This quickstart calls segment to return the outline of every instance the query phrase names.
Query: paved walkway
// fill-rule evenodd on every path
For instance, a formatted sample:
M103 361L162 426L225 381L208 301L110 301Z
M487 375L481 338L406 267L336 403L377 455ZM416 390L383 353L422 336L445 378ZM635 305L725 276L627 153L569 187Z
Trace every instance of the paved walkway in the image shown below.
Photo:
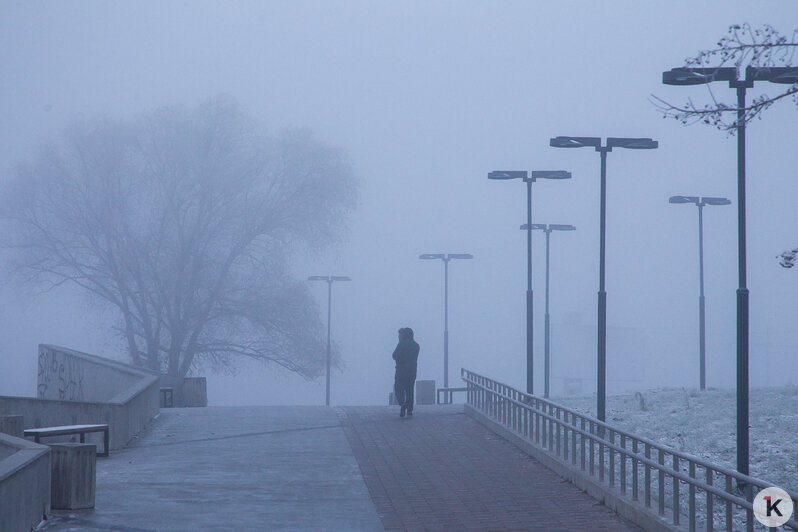
M43 529L49 531L113 531L136 532L159 531L378 530L382 527L334 410L323 407L211 407L184 409L164 409L151 428L134 444L97 461L96 509L92 511L57 515Z
M385 530L503 530L566 531L630 531L639 529L549 470L514 446L463 414L462 406L417 407L413 418L399 418L395 407L345 408L340 410L345 431Z
M42 529L48 531L112 531L135 532L167 531L358 530L569 530L637 530L605 507L463 414L462 406L418 406L413 419L399 419L395 407L265 407L166 409L136 444L98 460L96 509L87 512L57 513Z

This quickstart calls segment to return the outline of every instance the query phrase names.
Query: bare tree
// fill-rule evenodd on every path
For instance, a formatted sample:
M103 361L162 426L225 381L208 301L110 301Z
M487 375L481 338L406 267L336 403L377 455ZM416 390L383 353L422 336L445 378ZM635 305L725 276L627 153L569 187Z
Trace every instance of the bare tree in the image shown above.
M732 66L741 71L747 66L760 67L791 66L798 46L798 30L793 31L792 36L788 38L769 25L753 29L749 24L731 25L727 34L717 42L716 47L700 51L696 56L686 58L684 66L688 68L698 68ZM672 104L656 96L652 96L653 104L663 113L664 117L671 117L685 124L702 123L714 126L733 135L737 127L737 104L724 102L716 96L712 90L711 84L706 84L710 103L698 104L691 99L681 106ZM744 119L746 124L755 118L761 118L761 113L780 100L791 99L798 107L798 83L785 85L785 90L775 95L759 94L744 110Z
M6 191L3 212L12 239L8 242L13 270L27 279L57 285L71 282L118 311L119 327L134 364L182 377L201 361L228 365L238 356L273 362L311 379L324 368L324 333L316 306L305 284L293 280L287 273L291 251L302 245L315 250L336 239L356 201L356 179L344 153L318 142L306 131L293 131L277 136L264 135L231 98L219 97L192 110L179 107L159 109L131 122L104 120L79 124L68 129L61 141L44 147L30 162L20 165Z

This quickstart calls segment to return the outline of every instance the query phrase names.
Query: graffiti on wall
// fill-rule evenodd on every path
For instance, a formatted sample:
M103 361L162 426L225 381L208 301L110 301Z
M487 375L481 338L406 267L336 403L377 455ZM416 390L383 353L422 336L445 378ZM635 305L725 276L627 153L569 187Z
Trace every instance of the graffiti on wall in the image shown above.
M39 354L38 367L38 398L82 401L84 396L83 391L83 382L84 374L83 361L75 357L48 349L42 349Z

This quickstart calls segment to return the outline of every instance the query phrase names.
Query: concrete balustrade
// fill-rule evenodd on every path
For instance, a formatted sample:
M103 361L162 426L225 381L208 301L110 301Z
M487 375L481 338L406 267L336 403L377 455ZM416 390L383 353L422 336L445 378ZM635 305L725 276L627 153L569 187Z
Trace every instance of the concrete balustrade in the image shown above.
M4 532L21 532L30 530L39 524L50 509L50 471L49 448L23 439L0 433L0 529Z
M152 372L96 356L52 345L39 345L38 397L0 397L0 432L20 434L23 429L69 425L107 423L110 427L110 449L118 449L124 446L147 426L159 412L159 376ZM58 442L58 438L72 439L68 436L54 438L53 472L50 463L50 447L0 433L0 531L27 531L36 526L50 509L52 494L59 508L74 509L94 507L96 444L101 445L102 435L87 435L87 445ZM51 494L51 473L54 481L54 490Z
M65 348L48 345L39 345L39 369L38 398L0 396L0 415L23 415L25 429L32 428L78 424L108 423L111 428L110 449L119 449L125 445L157 415L159 408L159 379L156 374L125 364ZM102 438L92 434L89 438Z

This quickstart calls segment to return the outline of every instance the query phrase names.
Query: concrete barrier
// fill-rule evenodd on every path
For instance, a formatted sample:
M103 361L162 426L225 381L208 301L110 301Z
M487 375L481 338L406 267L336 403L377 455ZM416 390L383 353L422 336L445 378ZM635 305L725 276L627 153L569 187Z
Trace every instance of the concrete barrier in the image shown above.
M120 402L118 396L136 385L144 378L151 377L152 373L133 366L108 359L58 346L42 344L39 347L38 360L37 395L40 399L52 399L72 401L99 402Z
M23 438L24 420L22 415L0 415L0 433L7 434L19 438Z
M207 385L205 377L178 377L160 374L160 387L165 388L171 388L173 391L173 407L207 407Z
M158 377L153 373L118 362L56 346L41 345L39 349L39 398L0 396L0 415L23 415L25 428L33 428L64 425L106 423L110 425L110 449L122 448L158 414L159 398ZM87 441L100 444L102 435L87 435ZM60 399L66 397L82 397L82 400ZM112 382L115 386L108 386L107 382ZM47 441L58 442L59 438Z
M417 380L415 384L416 388L415 393L415 402L419 405L426 405L435 404L436 402L435 393L436 395L435 380Z
M182 380L181 392L182 404L179 406L188 407L207 407L207 385L205 377L187 377Z
M39 524L50 509L50 451L47 446L36 444L23 439L0 433L0 529L4 532L28 532Z
M55 509L74 510L95 508L96 477L96 449L95 445L76 443L60 443L51 445L51 507Z

